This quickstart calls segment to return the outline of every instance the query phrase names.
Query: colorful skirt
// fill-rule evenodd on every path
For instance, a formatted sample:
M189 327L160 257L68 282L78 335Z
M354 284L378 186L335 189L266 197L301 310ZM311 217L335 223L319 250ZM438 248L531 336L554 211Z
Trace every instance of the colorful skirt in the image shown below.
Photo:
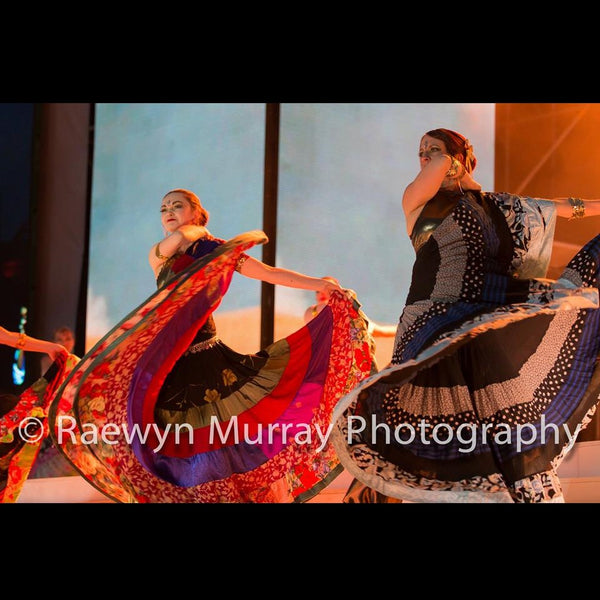
M74 355L60 354L44 375L37 380L19 396L18 402L12 409L0 418L0 501L4 503L12 503L16 502L39 454L41 446L48 438L49 432L47 418L49 407L57 391L79 359Z
M334 411L332 440L343 465L358 481L384 495L414 502L515 502L562 501L562 492L556 469L594 413L600 396L600 311L598 307L600 239L598 235L575 256L557 281L532 280L528 302L491 306L487 303L438 303L426 301L408 305L402 315L393 363L365 380L339 402Z
M66 380L50 409L50 431L56 445L83 476L109 498L117 502L182 503L249 502L253 503L304 502L313 497L343 471L329 438L334 403L372 372L372 343L364 316L355 299L335 292L328 306L308 325L252 355L241 355L216 338L200 345L191 343L225 295L241 253L266 240L262 232L247 232L223 244L182 271L123 320L88 352Z

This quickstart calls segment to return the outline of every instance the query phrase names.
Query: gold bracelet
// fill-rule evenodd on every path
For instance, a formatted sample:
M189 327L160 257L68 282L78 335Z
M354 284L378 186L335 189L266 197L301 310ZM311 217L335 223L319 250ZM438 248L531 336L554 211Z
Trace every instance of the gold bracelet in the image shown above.
M236 264L234 270L241 273L241 269L245 261L247 260L248 256L248 255L244 253L240 255L241 256L237 259Z
M170 257L167 257L163 255L159 252L159 247L160 241L158 244L157 242L155 249L155 256L161 260L166 260Z
M585 217L585 207L583 199L569 197L568 200L572 208L572 217L568 220L576 219L580 219Z
M24 349L26 342L25 337L26 339L26 335L24 332L20 332L16 344L16 348L21 350Z

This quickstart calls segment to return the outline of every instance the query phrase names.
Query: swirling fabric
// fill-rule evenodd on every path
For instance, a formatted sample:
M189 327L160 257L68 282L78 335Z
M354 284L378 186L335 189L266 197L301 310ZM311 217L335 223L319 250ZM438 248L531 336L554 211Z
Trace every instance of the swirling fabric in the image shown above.
M84 477L108 497L119 502L301 502L310 499L343 470L329 440L331 412L337 400L372 371L372 339L357 301L335 292L326 310L303 328L252 355L242 355L220 342L210 327L211 316L226 293L240 257L252 246L267 240L261 231L245 233L224 243L205 245L206 254L189 257L182 271L172 274L161 288L118 324L86 354L60 390L50 410L51 435L60 449ZM186 386L171 394L171 378Z
M600 393L600 374L597 367L600 348L600 312L597 307L600 264L600 235L589 241L568 264L558 281L545 279L556 215L553 203L547 200L486 192L440 193L427 204L417 222L413 238L416 254L410 291L401 315L391 364L362 382L336 405L332 438L342 463L361 483L385 495L416 502L465 502L560 501L562 494L556 469L594 413Z
M0 501L4 503L13 503L17 501L38 455L41 445L48 435L47 413L55 394L79 359L74 355L60 354L45 373L20 395L15 407L0 418Z

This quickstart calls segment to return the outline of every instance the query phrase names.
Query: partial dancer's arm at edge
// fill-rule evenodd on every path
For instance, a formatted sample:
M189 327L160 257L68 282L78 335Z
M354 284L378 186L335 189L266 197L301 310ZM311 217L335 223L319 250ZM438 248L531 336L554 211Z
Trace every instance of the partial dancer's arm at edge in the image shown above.
M0 326L0 343L11 347L20 349L27 351L39 352L48 354L53 361L61 353L68 354L67 348L59 344L31 337L23 333L9 331Z
M569 219L575 218L574 209L572 202L573 200L577 204L579 201L583 203L583 214L580 218L596 216L600 216L600 199L584 199L561 197L559 198L549 199L557 205L557 216Z

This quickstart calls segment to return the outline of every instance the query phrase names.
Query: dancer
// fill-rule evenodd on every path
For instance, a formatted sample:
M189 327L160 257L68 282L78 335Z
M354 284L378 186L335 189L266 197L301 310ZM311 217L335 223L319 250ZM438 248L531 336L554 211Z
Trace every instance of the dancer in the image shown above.
M435 129L422 136L419 149L420 171L403 193L403 207L407 229L416 253L410 290L400 318L391 364L363 382L335 406L332 439L344 467L363 484L389 497L419 502L564 502L556 468L596 409L600 390L600 374L596 368L600 344L600 313L598 303L600 236L594 238L571 260L557 281L545 280L557 216L577 219L600 214L600 201L563 198L548 200L482 190L472 175L477 163L471 144L462 134L445 129Z
M209 216L196 194L186 189L173 189L163 197L160 208L165 237L151 246L148 257L159 290L106 335L82 360L66 382L50 410L51 434L67 458L88 480L111 499L121 502L302 502L310 499L343 471L328 438L331 412L336 401L370 373L370 336L357 304L345 295L338 283L265 264L247 254L248 248L268 241L263 232L247 232L228 241L213 236L207 228ZM219 340L212 315L226 291L234 272L274 284L329 293L331 300L315 320L289 336L253 354L240 354ZM126 424L110 440L99 438L87 444L87 432ZM73 434L58 440L63 422L72 427Z
M6 394L0 395L0 501L4 503L16 502L44 441L48 433L46 419L48 407L55 392L77 360L65 347L60 344L32 337L22 332L12 332L0 326L0 343L24 351L46 353L53 362L43 375L20 395Z
M56 447L52 441L51 437L47 436L42 443L37 457L29 475L30 479L53 477L60 477L78 475L77 472ZM75 346L75 336L73 330L67 326L61 326L53 331L53 338L54 342L61 345L67 350L68 354L72 354ZM52 362L51 358L47 355L43 355L40 360L41 372L43 374L48 370Z

